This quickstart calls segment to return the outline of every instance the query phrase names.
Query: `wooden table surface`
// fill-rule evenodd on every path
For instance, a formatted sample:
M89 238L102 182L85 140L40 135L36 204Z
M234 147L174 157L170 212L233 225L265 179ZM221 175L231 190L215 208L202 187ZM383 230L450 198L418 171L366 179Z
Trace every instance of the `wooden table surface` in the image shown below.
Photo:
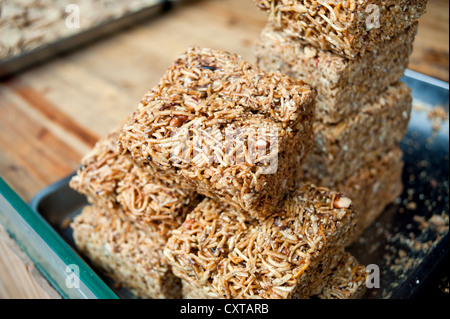
M157 84L160 77L173 60L188 47L193 45L222 49L240 54L250 61L254 61L253 44L266 22L266 14L257 9L252 0L206 0L194 2L178 7L162 17L125 31L70 54L59 58L0 83L0 175L25 201L29 201L41 189L73 172L79 164L81 157L89 151L98 138L116 126L136 108L137 104L145 92ZM409 68L449 82L449 0L429 0L428 11L422 18Z

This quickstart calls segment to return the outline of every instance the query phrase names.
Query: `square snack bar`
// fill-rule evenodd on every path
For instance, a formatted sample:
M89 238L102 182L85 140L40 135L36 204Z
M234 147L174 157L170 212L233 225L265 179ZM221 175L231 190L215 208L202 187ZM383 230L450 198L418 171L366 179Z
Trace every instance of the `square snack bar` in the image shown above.
M170 267L166 262L162 251L167 241L156 232L139 228L120 211L106 210L93 206L87 206L80 215L76 217L71 225L75 242L81 253L88 257L94 265L100 269L122 287L131 290L138 298L169 299L181 298L181 281L173 275Z
M426 11L427 0L325 0L321 1L289 0L255 0L258 7L269 12L269 21L276 27L305 44L309 44L324 51L330 51L339 55L352 59L365 52L383 50L383 41L390 40L412 26Z
M413 42L419 25L416 23L396 37L384 42L379 49L363 54L352 60L347 59L327 51L321 51L309 45L304 45L284 32L277 30L269 25L262 32L256 47L257 60L260 67L267 71L279 71L294 78L304 80L317 89L317 99L316 114L318 119L325 123L337 123L344 120L353 113L358 112L361 106L375 101L391 83L398 81L403 76L413 49Z
M105 209L120 209L139 226L143 228L151 227L159 232L162 236L166 237L170 235L170 231L180 226L186 216L200 201L197 194L163 182L157 179L148 172L138 167L128 158L119 154L117 145L118 141L119 130L115 130L102 139L98 141L93 150L82 159L80 168L70 182L70 186L75 190L87 196L90 203L100 206Z
M191 48L176 61L163 77L159 85L145 95L132 119L123 127L119 140L122 153L130 157L144 169L171 183L176 182L203 195L222 200L255 216L262 216L272 213L280 204L288 188L295 180L292 170L300 165L313 145L312 126L314 119L315 91L302 81L293 80L280 73L266 73L257 67L246 62L240 57L226 52L207 49Z
M329 187L355 173L362 167L371 162L376 158L399 145L407 131L412 108L412 99L409 88L403 82L397 82L390 86L372 103L362 106L360 111L337 124L331 125L324 124L318 120L314 124L315 146L306 159L303 168L311 175L322 181L326 181L326 184L319 184Z
M402 178L404 165L403 158L403 154L400 148L396 147L377 160L374 161L362 168L356 173L348 178L343 182L336 185L335 189L341 192L353 200L353 204L359 215L356 227L355 238L361 235L383 212L389 204L394 203L397 198L403 193L404 187Z
M366 282L367 276L366 267L359 264L355 257L348 253L346 253L330 276L328 283L322 291L317 297L321 299L358 299L362 298L366 291Z
M187 218L184 224L178 229L174 231L164 251L167 260L172 266L174 274L201 291L207 298L220 299L291 299L308 298L313 295L319 294L327 283L328 277L344 254L344 248L348 243L353 233L356 214L351 204L351 200L336 192L306 184L291 192L282 209L264 220L253 219L227 205L211 199L205 199Z
M364 294L366 290L365 288L366 278L366 270L364 266L360 265L352 255L346 253L337 266L332 272L326 285L320 294L314 297L321 299L360 299ZM207 295L204 294L201 289L192 286L184 280L182 280L182 291L183 299L208 299Z
M302 181L311 181L318 185L322 185L337 190L352 200L354 208L358 213L354 239L361 235L380 215L388 205L394 202L402 193L404 188L402 179L402 175L404 166L403 157L403 153L399 147L395 147L384 154L380 154L372 161L364 166L344 180L337 182L332 182L327 178L321 180L309 175L307 171L300 172L298 180L302 183Z

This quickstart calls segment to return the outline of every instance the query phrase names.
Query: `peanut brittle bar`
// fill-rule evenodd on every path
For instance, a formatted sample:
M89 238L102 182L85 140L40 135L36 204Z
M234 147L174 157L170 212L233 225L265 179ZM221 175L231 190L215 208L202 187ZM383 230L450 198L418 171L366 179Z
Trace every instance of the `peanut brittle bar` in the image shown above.
M312 146L312 126L314 113L315 91L302 81L293 80L280 73L266 73L235 55L222 51L207 49L192 48L178 58L156 87L146 94L129 122L123 127L119 140L121 152L152 174L171 183L177 183L209 197L221 199L253 216L262 216L272 213L280 204L288 188L295 180L291 170L300 165Z
M284 203L283 208L264 220L252 219L229 206L211 199L205 199L187 218L184 224L178 229L174 231L164 251L167 261L171 264L175 275L200 290L208 298L248 299L252 298L273 299L294 299L305 298L320 293L326 284L331 271L338 263L344 254L344 249L353 233L355 214L350 200L341 194L307 184L296 189Z

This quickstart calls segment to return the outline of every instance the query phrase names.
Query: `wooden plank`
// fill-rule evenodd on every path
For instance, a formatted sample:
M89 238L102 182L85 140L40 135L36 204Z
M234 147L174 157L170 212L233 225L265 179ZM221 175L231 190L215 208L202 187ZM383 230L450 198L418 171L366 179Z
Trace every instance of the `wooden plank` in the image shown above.
M0 224L0 299L61 299L59 295L36 268L32 261L21 250L13 240L8 235L4 229Z
M414 70L437 78L449 82L449 0L429 0L426 14L421 19L419 23L419 31L415 41L413 54L411 56L409 68Z
M42 188L73 172L79 166L79 161L83 153L88 151L90 147L78 147L80 152L73 151L80 143L74 142L79 137L70 136L63 127L59 127L42 113L37 111L26 101L21 100L14 92L12 93L4 88L0 88L0 128L9 134L0 134L0 147L2 151L0 157L0 169L1 175L24 200L28 201Z

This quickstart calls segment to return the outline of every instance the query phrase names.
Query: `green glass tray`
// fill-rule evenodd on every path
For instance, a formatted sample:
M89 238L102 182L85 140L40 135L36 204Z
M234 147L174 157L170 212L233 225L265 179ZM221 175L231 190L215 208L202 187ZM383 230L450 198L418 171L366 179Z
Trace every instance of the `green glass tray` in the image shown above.
M66 298L77 299L83 298L90 299L116 299L117 296L95 273L55 231L49 224L32 210L6 183L1 177L0 180L0 222L10 235L19 245L35 264L36 266L62 297Z

